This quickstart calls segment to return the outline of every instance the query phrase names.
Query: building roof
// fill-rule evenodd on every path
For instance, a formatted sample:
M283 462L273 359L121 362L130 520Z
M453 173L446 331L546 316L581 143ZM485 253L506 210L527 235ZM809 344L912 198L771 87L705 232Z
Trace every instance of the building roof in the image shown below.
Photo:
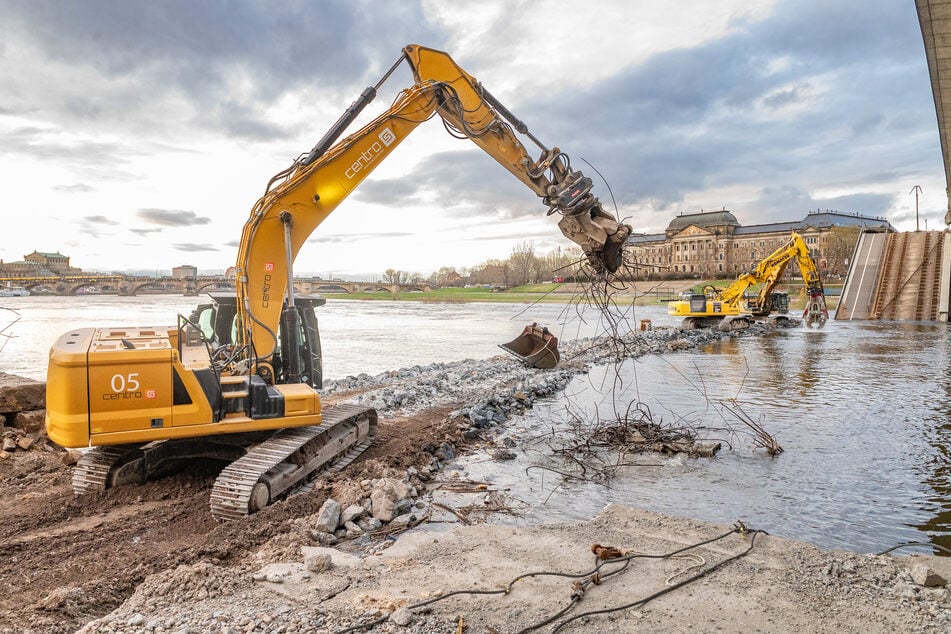
M742 226L731 212L724 210L720 211L680 214L671 221L664 234L633 234L628 239L628 243L635 244L662 241L668 236L678 233L689 226L694 225L707 229L711 227L728 225L733 227L733 235L738 236L767 233L801 231L811 228L816 229L824 229L841 226L848 227L859 227L864 229L877 228L896 231L886 218L864 216L857 213L844 213L830 210L809 212L803 220Z
M667 227L666 233L676 233L691 225L696 225L703 228L726 225L738 227L740 224L734 215L727 210L723 210L711 212L703 212L688 214L682 214L674 218Z
M637 244L651 242L663 242L666 238L666 234L661 233L659 234L631 234L627 241L630 244Z
M795 221L793 222L771 223L745 226L736 228L733 235L735 236L777 232L789 232L797 230L801 228L801 221Z
M894 229L886 218L876 218L865 216L858 214L849 214L826 210L822 212L811 212L799 223L801 228L811 227L816 228L826 228L838 226L846 226L867 228L870 227L879 227L894 230Z
M63 259L67 259L67 256L64 255L57 252L55 253L42 252L34 251L33 253L23 257L29 257L29 255L37 255L42 256L49 259L54 259L58 258Z

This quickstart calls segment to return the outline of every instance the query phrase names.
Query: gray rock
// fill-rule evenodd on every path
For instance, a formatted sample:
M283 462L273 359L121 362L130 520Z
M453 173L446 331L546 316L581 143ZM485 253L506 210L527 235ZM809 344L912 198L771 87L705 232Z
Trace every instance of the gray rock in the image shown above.
M379 519L374 518L363 518L358 522L358 526L366 532L371 532L377 530L381 528L383 524Z
M451 460L455 458L456 454L454 446L451 443L445 442L440 445L435 454L435 456L441 460L446 461Z
M341 510L340 504L331 498L328 498L321 507L317 515L317 520L314 528L318 531L329 533L334 532L340 522Z
M340 516L340 522L345 525L349 522L352 522L358 519L365 514L366 510L363 506L354 504L349 506L343 510Z
M375 482L371 497L372 513L373 517L383 522L390 522L397 514L397 505L400 501L409 497L410 489L406 483L390 478L385 478Z
M305 568L310 572L319 573L328 570L332 567L332 557L328 554L322 553L320 554L313 554L306 557L304 561Z
M398 527L407 526L415 522L419 519L417 513L404 513L394 518L389 524L389 526L394 527Z
M322 531L313 530L309 532L311 539L323 546L332 546L338 543L338 538L333 533Z
M417 618L415 616L408 608L404 607L397 610L391 615L389 620L399 627L406 627L413 624Z

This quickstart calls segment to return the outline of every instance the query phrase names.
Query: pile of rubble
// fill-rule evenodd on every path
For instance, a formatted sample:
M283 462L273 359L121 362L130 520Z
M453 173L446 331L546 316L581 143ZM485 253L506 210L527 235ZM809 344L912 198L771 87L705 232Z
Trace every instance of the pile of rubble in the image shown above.
M773 329L768 324L755 324L747 330L727 333L714 329L688 330L666 327L628 333L621 337L605 336L572 340L559 344L562 360L555 369L540 371L508 356L415 366L371 376L364 373L335 380L325 380L321 394L328 395L354 393L348 400L363 405L374 407L381 416L391 414L408 415L417 411L454 403L466 403L465 409L459 412L469 418L475 428L495 425L505 421L511 413L521 413L532 406L536 400L552 396L564 388L575 376L588 372L594 365L621 361L649 354L660 354L697 348L711 342L744 336L757 336Z
M0 373L0 435L0 443L0 459L8 459L13 452L34 450L48 447L45 434L45 383L9 374Z
M419 469L410 466L403 478L387 477L360 481L355 491L352 486L340 496L342 502L332 497L326 499L317 514L303 520L310 527L308 531L311 540L323 546L335 545L341 540L347 540L372 535L381 531L391 532L416 525L428 515L428 504L420 498L422 489Z

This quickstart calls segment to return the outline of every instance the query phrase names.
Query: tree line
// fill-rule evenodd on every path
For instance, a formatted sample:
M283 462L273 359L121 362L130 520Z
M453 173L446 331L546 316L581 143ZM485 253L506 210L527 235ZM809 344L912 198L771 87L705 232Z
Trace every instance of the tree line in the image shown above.
M383 275L383 281L389 285L401 285L427 283L435 287L447 287L473 285L485 285L508 288L517 286L555 281L572 282L579 280L582 255L579 249L564 250L560 247L546 254L537 254L533 242L527 241L515 245L507 259L491 259L472 267L442 267L427 278L421 274L387 268ZM813 256L823 276L842 277L847 273L860 228L850 227L832 227L822 235L821 243L814 251ZM631 278L648 280L683 279L697 275L672 271L669 266L644 265L639 267L635 261L631 266ZM799 273L798 267L787 267L783 279L790 279ZM737 273L724 271L715 275L721 278L733 278Z
M537 254L533 242L527 241L516 245L507 259L491 259L472 267L442 267L427 278L419 273L408 272L389 268L383 274L383 281L389 285L416 284L426 282L435 287L460 287L470 285L485 285L507 288L529 284L550 282L554 280L573 281L577 273L581 254L579 250L569 251L558 248L546 254Z

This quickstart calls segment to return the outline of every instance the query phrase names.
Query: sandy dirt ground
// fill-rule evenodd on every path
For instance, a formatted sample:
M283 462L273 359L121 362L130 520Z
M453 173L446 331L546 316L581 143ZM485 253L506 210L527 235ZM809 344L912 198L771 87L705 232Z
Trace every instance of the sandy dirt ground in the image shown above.
M951 632L951 597L944 586L929 588L915 582L914 569L923 565L951 579L951 559L926 556L865 555L827 551L778 537L612 505L587 523L536 526L464 525L447 513L406 531L384 531L355 543L325 549L308 537L310 524L327 496L352 482L400 472L432 460L420 447L450 439L461 443L442 409L382 422L377 444L359 461L307 493L294 496L244 520L218 523L208 513L208 497L216 472L214 465L197 465L164 479L81 498L73 497L62 451L34 450L14 453L0 464L0 588L0 632L522 632L689 632L698 631L810 632ZM592 550L596 544L619 550L599 561Z
M329 481L308 494L300 494L241 522L219 523L209 514L209 496L220 464L192 462L187 470L147 484L111 489L100 495L74 497L70 483L71 468L63 463L64 451L51 449L16 452L0 462L0 588L0 632L70 632L118 607L147 576L184 564L207 560L223 566L243 562L271 538L292 531L294 520L315 513L329 493ZM437 409L406 419L391 419L380 422L376 444L335 480L372 478L418 463L428 463L433 457L420 449L428 443L453 437L446 430L445 410Z

